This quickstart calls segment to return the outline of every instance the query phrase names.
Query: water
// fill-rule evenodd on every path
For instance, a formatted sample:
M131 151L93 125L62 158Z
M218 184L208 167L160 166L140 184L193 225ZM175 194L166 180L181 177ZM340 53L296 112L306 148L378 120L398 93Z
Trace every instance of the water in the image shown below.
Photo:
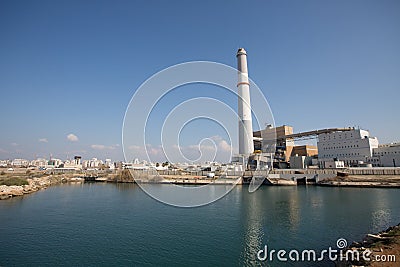
M55 186L30 195L0 202L0 266L45 265L49 266L60 265L85 265L188 266L248 266L261 265L255 254L266 245L271 249L310 249L321 250L330 247L336 248L336 240L341 237L346 238L349 242L361 239L366 233L379 231L400 222L400 214L399 189L375 189L308 187L262 187L252 194L248 193L247 186L237 186L227 196L212 204L198 208L178 208L165 205L147 196L138 186L131 184L85 184ZM282 266L279 261L261 263L265 266ZM303 266L308 264L288 262L288 266ZM317 266L333 266L330 262L319 262ZM169 185L153 185L163 187Z

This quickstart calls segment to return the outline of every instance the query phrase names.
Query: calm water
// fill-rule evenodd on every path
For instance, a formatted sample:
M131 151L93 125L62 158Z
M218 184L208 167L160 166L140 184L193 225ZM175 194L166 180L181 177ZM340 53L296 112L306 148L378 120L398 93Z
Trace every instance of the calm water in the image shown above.
M336 249L336 240L342 236L349 241L361 239L367 232L375 232L400 222L400 189L373 189L302 187L263 187L251 195L246 187L238 186L224 198L212 204L198 208L176 208L159 203L148 196L137 186L130 184L85 184L83 185L62 185L19 198L0 202L0 266L45 265L81 265L194 266L246 266L261 265L256 258L256 253L267 244L270 249L310 249L321 250L331 246ZM262 262L262 265L279 266L283 264L275 261L271 263ZM328 261L317 265L332 266ZM303 262L296 266L304 266Z

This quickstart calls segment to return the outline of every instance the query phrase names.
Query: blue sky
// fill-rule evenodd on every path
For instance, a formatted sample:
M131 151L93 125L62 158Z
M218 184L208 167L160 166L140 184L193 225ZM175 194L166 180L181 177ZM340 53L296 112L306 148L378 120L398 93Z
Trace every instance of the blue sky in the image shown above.
M330 127L357 126L367 129L383 143L400 140L398 93L400 82L400 2L395 0L367 1L202 1L0 1L0 96L1 123L0 158L56 156L63 159L78 154L88 157L123 159L121 150L121 130L125 110L135 90L153 74L175 64L195 60L208 60L236 66L235 54L238 47L245 47L249 57L249 73L268 99L277 125L291 125L298 131ZM79 140L71 141L66 138L73 133ZM211 130L208 136L215 136Z

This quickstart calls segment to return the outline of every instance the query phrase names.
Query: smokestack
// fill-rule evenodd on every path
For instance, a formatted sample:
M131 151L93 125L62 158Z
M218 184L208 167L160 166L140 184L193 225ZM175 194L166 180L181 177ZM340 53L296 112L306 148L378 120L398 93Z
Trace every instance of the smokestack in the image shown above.
M250 92L248 76L247 61L247 56L246 52L244 48L239 48L237 53L238 71L238 104L239 126L239 154L247 156L254 152L252 120L250 100Z

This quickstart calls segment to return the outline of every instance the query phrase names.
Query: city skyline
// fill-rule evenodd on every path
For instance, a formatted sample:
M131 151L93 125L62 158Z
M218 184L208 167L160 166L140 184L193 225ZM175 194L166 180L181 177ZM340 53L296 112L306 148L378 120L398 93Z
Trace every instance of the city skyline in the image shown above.
M96 157L104 159L123 160L121 138L121 131L125 110L136 89L150 76L171 65L194 60L205 60L218 62L234 67L236 63L234 55L239 47L245 47L249 56L249 75L261 89L270 104L276 125L292 125L296 132L331 127L361 126L379 139L381 144L399 141L400 126L395 124L400 108L396 103L400 81L400 64L399 3L395 1L336 1L332 3L313 1L294 2L290 5L276 1L247 4L244 19L237 21L237 10L243 8L239 1L229 4L220 3L141 3L125 2L121 5L104 2L81 2L77 1L54 3L50 1L36 2L4 2L0 3L0 29L3 34L3 41L0 45L1 100L2 130L0 145L0 159L47 157L51 154L62 159L79 155L88 158ZM211 131L200 131L198 135L183 142L187 148L197 144L198 138L206 136L220 141L221 147L227 148L226 140L215 129ZM196 96L198 88L205 94L213 91L211 86L198 85L180 94L176 102ZM161 144L154 140L148 144L157 154ZM229 95L221 97L233 107L238 106ZM168 99L167 106L176 103ZM145 158L138 152L138 158Z

